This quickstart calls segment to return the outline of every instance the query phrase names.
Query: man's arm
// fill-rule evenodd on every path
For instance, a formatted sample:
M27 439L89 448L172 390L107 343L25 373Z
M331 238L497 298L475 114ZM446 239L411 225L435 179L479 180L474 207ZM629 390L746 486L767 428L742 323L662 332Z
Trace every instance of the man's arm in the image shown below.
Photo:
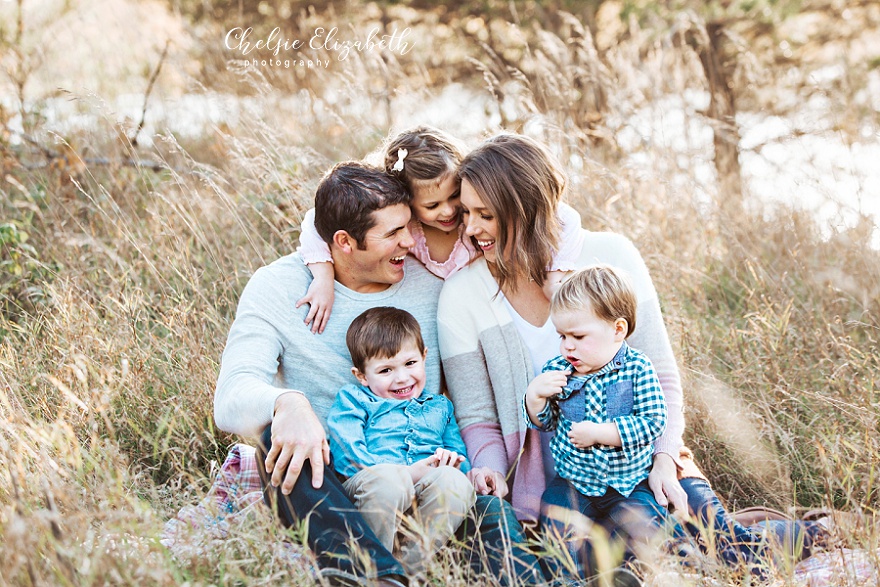
M278 325L289 324L292 320L288 296L268 267L263 267L255 273L241 294L235 318L230 330L221 360L221 366L214 397L214 415L217 426L225 431L247 437L258 437L266 426L272 423L278 397L289 391L274 385L285 340L284 336Z
M272 426L272 446L265 462L266 471L271 473L272 484L290 492L306 459L312 462L312 484L317 487L322 484L324 463L329 462L329 451L324 430L305 395L294 390L275 387L274 383L284 345L288 343L280 326L291 323L289 294L270 267L264 267L256 272L243 291L222 358L214 401L215 421L220 429L243 436L258 437L271 422Z

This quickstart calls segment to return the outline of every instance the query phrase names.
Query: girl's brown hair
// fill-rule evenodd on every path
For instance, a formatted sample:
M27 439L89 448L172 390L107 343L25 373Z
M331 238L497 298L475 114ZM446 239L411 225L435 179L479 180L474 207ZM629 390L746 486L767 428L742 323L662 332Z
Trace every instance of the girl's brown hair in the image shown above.
M496 277L501 288L508 286L515 290L520 279L529 278L542 285L553 256L558 249L560 226L557 217L557 208L566 186L567 178L559 163L542 145L527 136L505 133L486 140L482 145L465 157L459 168L459 178L468 181L497 220L496 251Z
M450 174L455 173L464 156L464 147L454 138L440 130L429 126L420 126L400 133L389 142L385 150L384 165L385 171L399 180L411 191L421 183L434 182ZM407 150L403 163L403 168L399 170L394 169L399 159L399 150Z

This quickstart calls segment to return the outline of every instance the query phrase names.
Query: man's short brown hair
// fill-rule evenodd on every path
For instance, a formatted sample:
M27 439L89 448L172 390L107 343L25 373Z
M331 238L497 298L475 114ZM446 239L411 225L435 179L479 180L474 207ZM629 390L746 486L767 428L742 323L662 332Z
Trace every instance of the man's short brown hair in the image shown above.
M315 228L323 240L329 244L337 231L344 230L356 241L359 249L365 249L365 235L375 224L373 212L391 205L400 204L410 205L411 196L402 183L382 170L356 161L349 161L337 164L327 172L318 185L315 198Z

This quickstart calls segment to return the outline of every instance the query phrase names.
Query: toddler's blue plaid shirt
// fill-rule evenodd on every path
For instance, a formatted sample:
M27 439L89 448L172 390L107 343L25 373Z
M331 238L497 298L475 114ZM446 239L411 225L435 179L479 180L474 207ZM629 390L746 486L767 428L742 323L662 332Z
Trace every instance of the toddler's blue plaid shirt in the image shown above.
M615 357L601 369L588 375L581 375L561 356L552 359L544 366L543 371L560 370L573 372L562 392L548 401L547 405L537 416L541 426L535 426L529 418L523 401L523 414L530 427L546 431L557 430L550 444L557 474L571 482L585 496L603 496L609 486L628 497L636 485L648 477L652 463L654 442L665 430L667 415L666 403L656 373L650 360L641 352L631 348L624 342ZM622 442L622 447L597 445L584 449L576 448L567 437L573 422L616 423Z

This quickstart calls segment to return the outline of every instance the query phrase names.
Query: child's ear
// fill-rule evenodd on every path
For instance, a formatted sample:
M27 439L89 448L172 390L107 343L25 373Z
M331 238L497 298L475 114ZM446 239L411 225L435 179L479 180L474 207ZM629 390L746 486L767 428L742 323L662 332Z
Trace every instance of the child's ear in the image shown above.
M362 386L368 386L366 378L364 374L356 367L351 367L351 371L353 375L358 381Z
M628 330L628 323L626 319L622 318L617 318L614 323L615 333L615 341L619 342L623 341L626 337Z
M424 351L423 352L423 360L426 360L428 352L428 347L425 347Z
M357 242L351 236L347 231L341 230L335 232L332 239L332 244L342 249L344 253L349 253L357 246Z

